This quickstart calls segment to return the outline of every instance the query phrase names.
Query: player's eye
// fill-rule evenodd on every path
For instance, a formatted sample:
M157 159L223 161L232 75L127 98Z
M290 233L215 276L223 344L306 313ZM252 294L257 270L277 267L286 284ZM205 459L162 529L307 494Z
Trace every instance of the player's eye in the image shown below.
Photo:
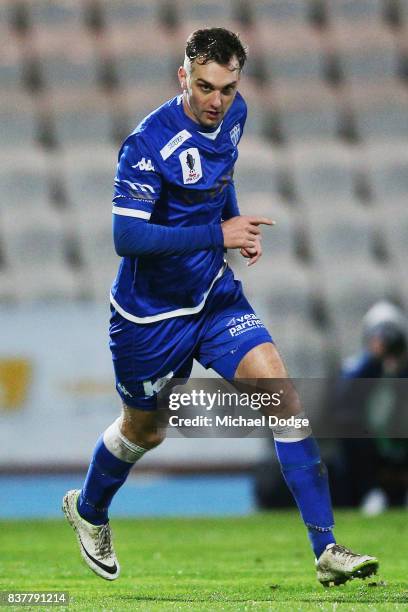
M202 84L201 83L200 88L203 92L210 92L211 90L211 89L208 85Z

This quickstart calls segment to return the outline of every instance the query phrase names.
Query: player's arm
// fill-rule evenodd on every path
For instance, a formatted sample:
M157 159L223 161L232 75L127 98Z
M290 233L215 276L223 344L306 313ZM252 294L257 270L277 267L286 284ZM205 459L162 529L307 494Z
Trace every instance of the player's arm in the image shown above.
M202 226L178 227L168 227L149 223L145 220L113 214L113 234L116 253L121 256L162 255L187 254L199 250L216 249L223 246L223 238L221 227L215 224Z
M226 202L223 209L222 213L222 217L223 221L228 220L236 216L240 216L240 213L236 193L235 186L232 180L231 180L226 189Z
M119 154L119 161L114 185L113 208L113 235L116 252L121 256L162 255L183 254L205 249L223 248L223 235L219 225L211 225L187 227L168 227L149 223L155 205L160 198L162 183L162 178L157 165L144 141L140 136L132 136L126 141Z
M248 259L248 266L255 264L262 255L261 234L258 226L254 226L257 228L257 232L252 234L254 238L253 242L249 245L245 247L241 246L240 248L240 252L242 256ZM240 213L234 184L232 180L228 187L226 203L223 210L222 217L224 221L223 226L225 222L231 220L235 217L241 217ZM227 235L227 239L229 239L228 232L229 227L226 225ZM268 224L273 224L272 220L271 223L265 223ZM233 249L238 247L229 247ZM246 217L247 221L250 217ZM238 226L238 222L236 222L236 226Z
M255 237L259 232L256 222L248 221L249 217L235 217L225 223L231 224L224 229L222 225L213 224L185 227L170 227L149 223L155 204L160 198L162 178L147 148L141 139L130 138L120 150L113 201L113 235L116 252L121 256L162 255L183 254L206 249L216 249L224 246L228 248L247 248L255 245Z

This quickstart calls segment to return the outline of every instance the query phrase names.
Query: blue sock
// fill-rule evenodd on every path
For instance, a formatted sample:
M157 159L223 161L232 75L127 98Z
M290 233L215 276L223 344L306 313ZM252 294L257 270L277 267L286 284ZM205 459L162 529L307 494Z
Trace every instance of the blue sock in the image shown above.
M97 442L84 484L79 497L77 506L79 514L86 520L92 524L99 525L106 523L108 520L108 509L115 494L124 483L133 465L133 463L119 459L110 452L106 447L102 435Z
M275 440L275 447L285 481L293 495L307 529L315 556L318 559L328 544L336 542L332 530L334 523L327 472L325 465L321 460L318 446L316 440L310 436L302 440L284 442Z

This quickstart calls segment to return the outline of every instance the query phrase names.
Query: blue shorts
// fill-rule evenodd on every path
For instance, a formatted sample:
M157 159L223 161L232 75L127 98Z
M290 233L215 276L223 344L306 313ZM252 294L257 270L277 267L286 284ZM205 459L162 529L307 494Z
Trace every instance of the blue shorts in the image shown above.
M206 368L212 367L223 378L232 379L239 363L245 354L254 347L265 342L272 342L271 336L253 310L243 293L241 283L234 279L231 269L227 268L225 273L214 285L201 312L197 314L171 318L148 324L137 324L122 317L115 309L111 306L110 343L116 379L116 389L126 405L146 410L157 409L157 393L173 378L189 379L194 358Z

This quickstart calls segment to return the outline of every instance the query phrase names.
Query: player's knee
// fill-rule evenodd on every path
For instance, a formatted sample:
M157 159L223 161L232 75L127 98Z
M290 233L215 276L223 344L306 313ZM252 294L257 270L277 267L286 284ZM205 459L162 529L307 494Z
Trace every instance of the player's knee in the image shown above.
M150 450L158 446L165 438L165 432L154 426L146 428L147 427L142 427L137 423L127 420L122 420L121 433L131 442L140 446L145 449Z
M143 444L144 448L151 449L155 448L163 442L165 438L165 433L159 430L151 431L142 433L144 438Z

